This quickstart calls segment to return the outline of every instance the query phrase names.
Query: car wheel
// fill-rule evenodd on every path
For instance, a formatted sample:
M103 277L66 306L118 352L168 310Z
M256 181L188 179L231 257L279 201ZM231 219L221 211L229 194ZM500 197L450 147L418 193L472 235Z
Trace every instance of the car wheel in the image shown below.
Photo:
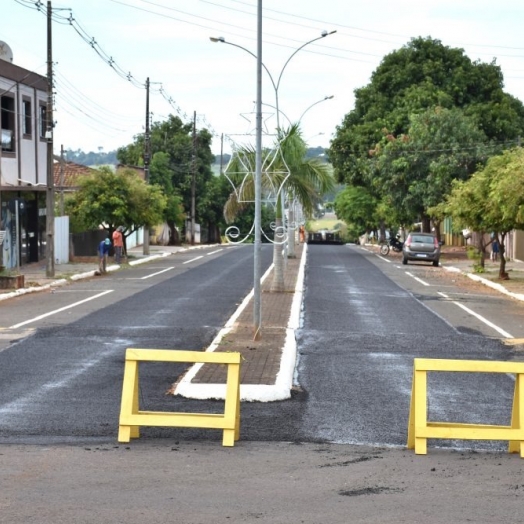
M407 258L403 258L402 263L403 265L407 265L408 263L408 262Z
M438 267L439 265L439 260L436 260L432 262L432 264L434 267Z

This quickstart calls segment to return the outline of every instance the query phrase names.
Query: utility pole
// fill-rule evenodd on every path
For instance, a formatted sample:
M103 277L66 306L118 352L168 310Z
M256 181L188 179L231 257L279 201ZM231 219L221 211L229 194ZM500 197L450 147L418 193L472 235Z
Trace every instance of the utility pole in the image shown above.
M64 149L63 144L61 144L60 161L60 216L64 216Z
M223 173L223 149L224 135L222 132L221 137L221 145L220 164L220 175L224 174Z
M47 1L47 78L48 82L47 89L46 128L45 138L47 139L47 180L46 203L46 276L51 278L55 276L54 243L54 179L53 138L53 75L52 52L52 12L51 1Z
M196 146L197 142L196 129L196 111L194 111L193 128L193 142L192 165L192 172L191 195L191 245L195 245L195 231L196 197L196 173L197 169L196 160Z
M149 175L150 153L150 132L149 119L150 121L149 112L149 102L150 82L148 77L146 81L146 119L145 126L144 149L144 169L145 181L147 185L149 182ZM145 225L143 236L143 255L150 255L150 248L149 227Z

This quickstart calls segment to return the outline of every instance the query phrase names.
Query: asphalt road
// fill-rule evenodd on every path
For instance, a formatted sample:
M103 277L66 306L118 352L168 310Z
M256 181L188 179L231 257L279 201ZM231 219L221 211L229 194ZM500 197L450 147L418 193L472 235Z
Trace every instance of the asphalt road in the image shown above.
M426 457L405 449L413 357L513 359L516 355L500 342L505 333L522 337L522 306L487 289L471 286L444 273L444 269L410 264L407 268L355 246L310 246L302 328L298 331L299 355L296 390L289 401L242 404L241 440L232 448L221 447L221 432L168 428L143 428L140 439L124 446L116 443L125 347L200 349L208 344L252 286L252 250L248 247L202 252L202 259L188 254L88 282L71 285L60 292L22 297L0 304L0 322L3 344L0 348L0 502L0 521L11 524L180 523L334 524L359 523L521 523L523 488L520 457L506 454L504 443L432 442ZM468 376L445 374L429 381L429 414L439 420L507 423L514 384L508 375ZM141 370L141 403L148 409L210 411L223 403L174 399L164 394L182 367L151 364ZM271 262L271 247L263 246L264 266ZM470 449L490 449L488 454Z
M512 351L500 342L501 334L456 304L467 303L467 309L485 314L516 336L523 332L519 320L520 306L492 292L467 289L457 284L440 268L409 264L407 268L355 246L309 246L303 324L297 334L299 351L296 389L290 400L274 403L245 403L242 407L241 440L352 443L366 445L405 446L414 357L509 360ZM207 346L252 286L252 249L245 247L180 254L175 258L71 286L43 296L21 297L0 306L2 324L15 332L38 328L0 353L0 442L116 442L125 349L131 347L198 350ZM436 374L429 379L429 416L435 420L503 424L509 421L514 382L507 375L480 376L476 375ZM183 400L164 394L187 366L183 364L148 363L141 366L141 409L173 411L221 411L222 402ZM171 428L143 428L142 438L220 439L220 431ZM438 442L455 448L502 449L503 443ZM263 246L264 266L270 265L271 246ZM72 309L67 306L95 296ZM48 311L61 311L47 317Z
M471 312L479 311L492 319L504 319L508 330L522 334L522 325L512 324L522 308L513 301L493 295L489 290L466 289L454 283L451 275L443 275L444 269L421 264L410 264L407 268L355 246L311 246L309 250L303 327L299 333L299 381L307 395L306 408L302 422L304 440L319 440L342 443L404 446L406 442L414 357L491 360L507 360L513 357L509 349L501 343L500 334L476 317L457 306L456 302L465 303ZM513 379L506 375L496 375L439 373L428 375L429 420L497 424L509 424L514 385ZM453 442L439 441L438 445L450 445L457 448L502 449L506 444L487 442ZM453 300L442 297L442 292Z

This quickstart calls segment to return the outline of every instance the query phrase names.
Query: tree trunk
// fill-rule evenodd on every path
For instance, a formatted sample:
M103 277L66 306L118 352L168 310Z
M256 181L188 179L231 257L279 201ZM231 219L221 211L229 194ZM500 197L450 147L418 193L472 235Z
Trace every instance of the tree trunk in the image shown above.
M433 223L435 235L437 239L438 242L441 242L440 223L440 221L434 221Z
M430 218L426 215L422 215L421 220L422 223L421 232L430 233L431 224L430 223Z
M500 262L499 271L499 279L504 280L509 280L509 275L506 271L505 245L505 240L506 234L502 233L500 236L499 247Z
M289 205L288 216L288 258L296 258L295 251L295 235L296 227L295 222L294 203L292 200Z
M380 234L379 233L378 239L379 243L387 241L386 240L386 233L385 224L384 220L380 220L379 230Z
M478 239L477 248L479 255L479 265L482 270L485 268L485 247L484 238L485 232L479 232L478 235Z
M285 289L284 280L283 263L282 250L283 252L284 231L282 225L282 210L281 195L279 194L276 205L276 217L275 221L276 225L274 238L273 259L274 268L273 271L273 278L270 290L272 292L283 292Z

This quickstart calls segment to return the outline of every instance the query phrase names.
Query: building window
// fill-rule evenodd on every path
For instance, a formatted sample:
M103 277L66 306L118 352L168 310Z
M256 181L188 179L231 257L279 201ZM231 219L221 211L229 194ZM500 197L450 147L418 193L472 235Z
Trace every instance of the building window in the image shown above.
M30 138L32 134L32 105L30 100L24 99L23 102L23 134L25 138Z
M2 151L9 152L15 152L15 99L10 96L2 96L0 99L0 109L1 139Z
M44 103L39 106L40 116L39 114L40 126L40 138L45 140L46 136L47 131L48 133L47 116L47 107Z

